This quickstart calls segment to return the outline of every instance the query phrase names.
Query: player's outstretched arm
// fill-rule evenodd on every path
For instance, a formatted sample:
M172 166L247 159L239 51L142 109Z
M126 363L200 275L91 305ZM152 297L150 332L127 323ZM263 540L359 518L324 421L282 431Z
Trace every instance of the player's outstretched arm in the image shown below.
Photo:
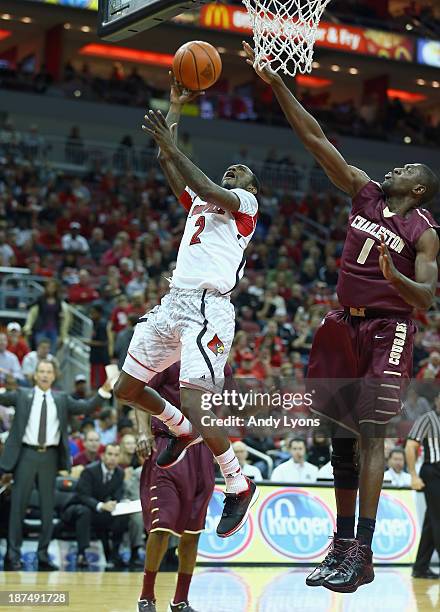
M415 263L415 281L400 273L396 268L394 264L389 251L385 244L383 235L379 249L380 253L379 264L383 273L385 278L390 281L401 296L406 302L416 308L424 310L429 309L434 300L436 293L438 278L438 271L437 258L439 251L439 239L435 229L427 229L419 239L416 246L417 252Z
M172 133L174 142L177 143L177 129L181 114L181 110L183 105L192 101L198 96L204 94L204 91L197 92L186 90L178 83L172 71L169 74L171 83L170 96L170 107L166 118L167 126L174 126ZM167 158L162 152L161 148L159 148L158 155L158 159L162 169L171 189L177 198L181 196L186 186L184 179L175 166L172 159Z
M229 211L235 212L239 210L240 202L239 197L232 191L222 188L210 179L190 160L180 151L176 145L172 136L174 126L168 126L165 119L160 111L155 112L151 110L145 117L145 125L141 126L145 132L152 136L160 147L163 155L174 164L175 167L184 179L185 185L189 187L202 199Z
M246 62L252 66L260 77L271 86L284 113L290 125L303 143L323 169L333 184L353 198L370 179L367 174L355 167L349 165L332 143L328 140L316 119L303 107L286 86L281 77L267 65L260 67L255 65L255 55L249 44L243 41L243 48L246 54Z

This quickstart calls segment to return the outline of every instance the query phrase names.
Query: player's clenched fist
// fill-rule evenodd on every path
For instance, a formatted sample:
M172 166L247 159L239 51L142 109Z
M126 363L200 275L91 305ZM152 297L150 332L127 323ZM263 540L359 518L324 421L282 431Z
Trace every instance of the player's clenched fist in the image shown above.
M136 451L141 457L148 458L151 454L153 450L156 450L154 439L152 436L148 436L145 434L139 434L137 442Z

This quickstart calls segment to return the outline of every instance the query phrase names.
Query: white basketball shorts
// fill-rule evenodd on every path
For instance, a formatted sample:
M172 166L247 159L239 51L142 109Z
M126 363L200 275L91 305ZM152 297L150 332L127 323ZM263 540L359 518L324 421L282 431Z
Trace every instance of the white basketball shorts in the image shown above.
M157 373L161 372L180 359L180 386L211 391L217 391L223 387L224 377L224 370L234 337L235 327L235 310L228 297L223 296L217 292L204 289L186 289L172 288L169 294L163 297L161 303L139 320L136 326L122 370L137 379L147 383Z

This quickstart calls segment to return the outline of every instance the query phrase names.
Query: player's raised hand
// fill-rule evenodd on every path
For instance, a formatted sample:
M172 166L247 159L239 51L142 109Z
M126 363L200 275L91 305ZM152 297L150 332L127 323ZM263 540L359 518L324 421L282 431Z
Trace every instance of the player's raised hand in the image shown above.
M395 266L389 251L385 243L385 238L383 234L381 234L381 244L377 246L380 254L379 259L379 265L382 272L386 280L391 282L399 278L399 273Z
M205 91L192 91L184 88L177 80L173 72L169 70L170 82L171 80L170 101L173 104L177 104L182 105L193 101L197 97L205 94Z
M169 126L168 125L165 118L159 109L158 111L149 110L147 114L144 117L145 124L142 125L142 130L148 134L154 139L161 149L163 153L167 151L175 149L175 145L173 135L176 128L176 124Z
M277 81L281 81L281 77L274 71L273 71L268 63L257 65L255 59L255 55L254 51L250 45L246 42L242 40L243 49L246 55L246 63L253 67L258 76L264 81L270 85Z

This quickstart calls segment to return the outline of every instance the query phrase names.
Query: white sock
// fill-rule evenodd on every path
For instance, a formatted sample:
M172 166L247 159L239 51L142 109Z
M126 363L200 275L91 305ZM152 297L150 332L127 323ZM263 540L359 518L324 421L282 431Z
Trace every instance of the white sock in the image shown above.
M226 492L237 494L247 490L249 485L243 473L233 450L232 446L231 444L226 452L216 457L215 458L218 463L226 483Z
M165 399L165 407L162 413L155 415L161 421L177 436L189 435L192 431L191 423L184 416L181 411Z

